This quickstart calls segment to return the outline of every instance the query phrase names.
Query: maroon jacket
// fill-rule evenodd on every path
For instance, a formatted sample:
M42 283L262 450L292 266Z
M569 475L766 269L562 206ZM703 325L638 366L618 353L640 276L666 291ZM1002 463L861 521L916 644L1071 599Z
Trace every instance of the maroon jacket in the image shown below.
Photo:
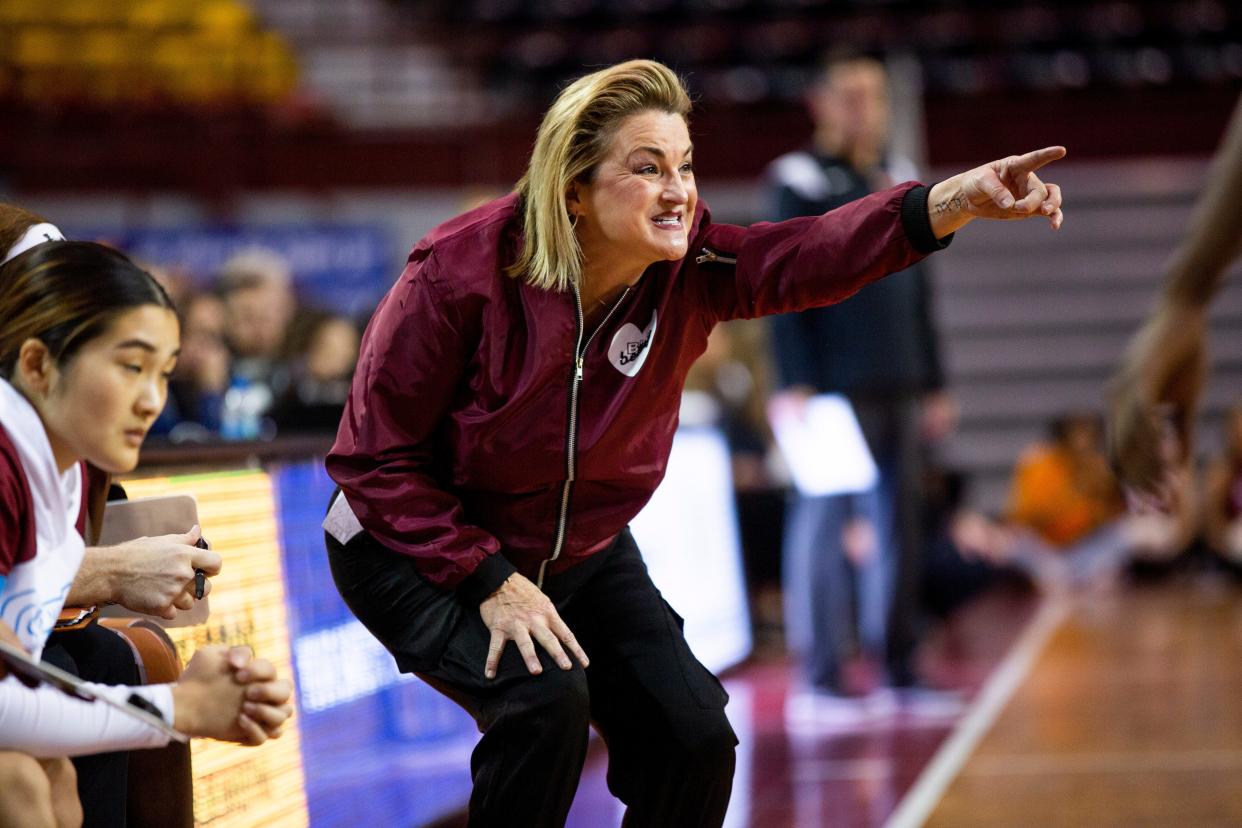
M903 268L945 245L931 234L924 187L909 182L819 216L744 227L714 224L701 200L690 233L690 255L679 261L653 264L590 338L583 336L578 295L537 289L502 272L520 249L520 220L511 194L436 227L413 249L403 274L380 304L366 332L347 407L326 465L362 526L383 545L412 557L430 582L479 601L516 570L535 581L563 571L605 547L645 505L664 475L675 431L684 379L718 321L795 311L843 300L868 283Z

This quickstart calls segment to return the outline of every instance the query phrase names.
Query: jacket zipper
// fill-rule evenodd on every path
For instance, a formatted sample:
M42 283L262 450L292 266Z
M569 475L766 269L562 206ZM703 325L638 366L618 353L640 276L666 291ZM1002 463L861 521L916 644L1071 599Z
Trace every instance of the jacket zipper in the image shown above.
M728 265L736 265L737 261L737 257L719 253L707 247L703 247L699 256L695 257L698 264L713 263L718 263Z
M541 563L536 582L537 587L542 588L547 565L559 557L563 549L568 523L570 498L576 475L576 452L578 397L579 387L584 377L584 355L597 334L605 327L632 289L628 286L587 340L583 344L584 316L579 289L575 286L573 290L576 310L576 338L574 363L571 368L567 435L566 440L566 479L563 485L560 510L552 555Z

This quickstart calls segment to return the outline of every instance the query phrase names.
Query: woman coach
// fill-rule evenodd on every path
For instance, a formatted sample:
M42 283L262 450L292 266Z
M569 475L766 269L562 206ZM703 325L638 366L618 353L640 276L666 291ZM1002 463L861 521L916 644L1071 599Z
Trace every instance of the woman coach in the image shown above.
M527 173L514 192L437 227L413 249L403 275L381 303L365 336L350 399L326 468L341 488L324 523L334 579L350 608L407 671L412 671L470 711L484 734L472 758L471 825L562 825L570 807L593 722L610 749L608 786L627 806L627 825L720 825L731 790L736 738L724 714L726 692L687 648L678 617L655 589L626 526L660 483L670 453L684 377L718 321L792 311L842 300L867 284L945 246L949 235L976 217L1016 219L1040 215L1060 226L1060 191L1033 172L1065 154L1059 146L994 162L927 187L908 182L822 216L744 227L714 224L697 194L687 119L691 103L678 77L660 63L633 60L580 78L561 93L542 121Z

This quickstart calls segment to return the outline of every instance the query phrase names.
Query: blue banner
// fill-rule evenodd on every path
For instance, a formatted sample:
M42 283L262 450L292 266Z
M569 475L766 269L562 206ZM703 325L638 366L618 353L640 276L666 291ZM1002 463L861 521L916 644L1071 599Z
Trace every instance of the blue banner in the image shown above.
M207 288L229 258L247 249L265 248L284 256L290 264L299 296L308 303L352 317L367 316L396 278L402 265L387 230L381 226L326 223L266 227L194 226L166 228L92 229L66 228L71 238L108 240L141 262L186 272L200 287Z
M338 594L330 572L320 523L334 487L319 461L313 461L274 469L282 544L307 803L313 826L424 825L465 806L471 792L469 757L479 735L471 718L453 702L412 676L399 674L390 655L353 616Z

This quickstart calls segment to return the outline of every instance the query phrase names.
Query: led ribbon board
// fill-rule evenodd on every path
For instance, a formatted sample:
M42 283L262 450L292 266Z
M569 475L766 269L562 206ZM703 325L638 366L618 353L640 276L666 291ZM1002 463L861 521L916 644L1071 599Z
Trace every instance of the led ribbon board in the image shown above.
M220 575L212 579L211 614L206 625L166 629L185 663L199 647L211 644L249 645L257 655L272 661L281 677L293 676L275 501L270 476L262 471L233 471L188 476L126 480L123 484L130 498L169 494L191 494L196 498L203 533L224 560ZM220 828L259 826L291 828L308 824L297 711L280 738L256 748L204 739L191 741L195 823Z

